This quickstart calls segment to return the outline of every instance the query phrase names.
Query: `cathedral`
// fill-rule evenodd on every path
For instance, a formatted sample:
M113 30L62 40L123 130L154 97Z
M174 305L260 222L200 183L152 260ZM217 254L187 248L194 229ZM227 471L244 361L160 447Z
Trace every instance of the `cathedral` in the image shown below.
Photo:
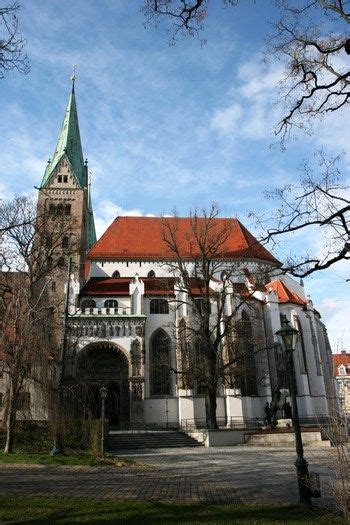
M164 240L164 217L117 217L97 241L96 237L87 163L83 156L78 120L74 80L53 158L48 162L39 190L38 204L53 213L63 213L71 217L71 227L80 242L72 258L72 268L69 278L55 284L53 292L67 298L67 324L68 342L65 355L65 372L64 383L72 392L72 413L78 412L87 418L100 418L101 386L106 390L106 416L111 426L119 428L148 424L151 428L178 428L189 422L200 425L206 417L205 398L200 379L186 380L178 372L184 364L179 345L181 326L190 326L194 323L193 308L202 308L203 291L195 279L196 268L186 243L191 235L191 218L168 218L166 223L176 227L176 234L180 241L178 251L172 250ZM264 416L264 407L271 399L274 387L287 391L287 385L281 352L275 333L281 328L281 319L284 315L300 334L294 358L300 417L308 419L329 414L335 400L331 351L325 326L310 297L306 295L303 284L280 272L280 262L255 239L238 219L215 217L212 222L218 230L224 224L230 228L209 286L214 300L226 284L229 269L235 267L222 310L222 326L232 314L234 304L237 318L243 321L251 342L245 349L249 354L238 381L219 381L216 393L216 415L220 427L234 421L261 420ZM190 282L190 289L183 287L175 266L185 260ZM268 269L269 279L259 286L254 286L254 274ZM69 238L62 240L62 254L69 243Z

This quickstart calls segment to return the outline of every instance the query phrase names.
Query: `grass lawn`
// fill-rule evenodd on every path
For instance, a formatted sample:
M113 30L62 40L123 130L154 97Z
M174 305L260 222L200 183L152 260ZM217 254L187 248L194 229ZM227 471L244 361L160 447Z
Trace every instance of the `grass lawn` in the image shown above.
M21 496L0 496L0 523L7 523L79 523L150 524L205 524L277 524L299 525L306 524L339 524L344 523L341 518L331 515L319 510L312 511L303 509L295 505L283 506L246 506L161 503L155 502L94 500L79 498L52 499L48 498L28 498Z
M73 451L61 456L52 456L48 453L40 453L17 451L12 454L4 454L1 450L0 455L0 463L15 463L55 465L85 465L90 466L109 465L107 464L118 466L132 466L136 463L132 462L134 461L121 459L107 454L103 457L98 457L83 451L79 452Z

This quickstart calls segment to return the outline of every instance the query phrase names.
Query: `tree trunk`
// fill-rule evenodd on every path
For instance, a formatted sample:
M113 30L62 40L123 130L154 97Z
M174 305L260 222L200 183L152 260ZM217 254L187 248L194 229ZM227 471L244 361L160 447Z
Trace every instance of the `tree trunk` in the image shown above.
M13 388L10 387L8 405L6 423L6 441L4 451L5 454L9 454L13 453L14 434L16 421L16 412L15 401L13 393Z
M216 387L214 388L211 386L207 388L205 396L206 421L207 427L209 429L218 429L218 426L216 416L217 401L216 400Z

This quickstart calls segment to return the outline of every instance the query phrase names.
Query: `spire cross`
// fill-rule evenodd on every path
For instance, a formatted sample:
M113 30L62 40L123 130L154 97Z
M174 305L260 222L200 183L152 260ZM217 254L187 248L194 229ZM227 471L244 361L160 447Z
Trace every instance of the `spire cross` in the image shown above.
M72 84L72 91L74 94L74 86L76 79L76 65L73 64L73 70L71 78Z

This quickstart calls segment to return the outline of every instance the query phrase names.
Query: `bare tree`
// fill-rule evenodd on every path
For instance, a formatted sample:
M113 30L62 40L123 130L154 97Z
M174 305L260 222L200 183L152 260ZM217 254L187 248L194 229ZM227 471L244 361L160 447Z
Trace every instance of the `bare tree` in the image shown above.
M20 8L19 3L15 2L4 6L0 6L0 26L1 30L0 37L0 79L4 78L7 71L16 70L23 74L27 74L30 69L27 55L23 52L26 41L22 36L19 29L19 23L17 15Z
M204 210L200 218L196 212L191 215L188 235L184 238L179 218L163 219L164 241L169 251L172 262L168 263L171 271L177 279L175 305L179 317L175 332L178 343L178 364L174 371L182 388L197 388L205 397L207 428L218 428L216 416L217 394L219 386L240 387L244 395L252 395L249 389L257 390L257 379L255 365L255 354L264 350L264 344L258 330L252 329L252 323L259 323L261 312L252 298L253 294L272 269L271 265L262 266L261 275L255 275L255 286L248 290L244 284L245 279L241 277L244 269L244 254L241 260L228 252L228 241L232 233L232 222L228 219L217 219L218 209L213 205L209 211ZM250 313L242 314L243 304ZM159 362L159 366L164 368L164 363Z
M345 187L340 181L340 174L338 166L339 157L326 158L322 152L318 152L316 156L318 162L316 168L307 163L303 163L301 176L299 185L290 184L272 191L266 192L266 197L279 205L273 213L269 212L264 214L251 213L250 216L254 218L262 231L263 241L274 245L280 242L287 242L292 234L298 232L305 232L311 237L316 237L319 241L312 252L307 252L299 257L289 256L284 265L284 271L301 278L318 271L326 269L342 261L350 259L350 229L349 225L350 211L349 187Z
M62 310L62 293L57 293L56 284L61 282L61 272L65 271L64 257L67 251L76 249L76 242L71 232L72 228L71 216L53 217L46 209L40 209L37 214L36 205L30 198L23 196L2 204L0 222L4 229L1 239L1 251L0 298L2 307L1 316L1 337L2 367L5 374L7 390L5 397L5 420L7 432L6 453L12 452L17 413L24 390L33 382L45 392L46 409L50 409L48 401L53 394L51 378L54 373L59 357L59 328L61 323L60 314ZM69 245L64 250L62 241L66 238L70 239ZM12 225L16 217L16 224Z
M341 0L274 0L270 3L275 7L271 12L275 20L273 33L267 37L267 57L272 57L283 62L285 66L285 77L281 78L280 85L282 92L282 99L285 104L284 114L276 128L276 134L280 135L283 142L293 127L306 129L315 117L339 110L347 105L350 99L350 73L349 62L346 54L350 55L350 40L349 35L350 13L349 1ZM170 31L172 43L182 36L199 36L207 16L210 0L145 0L143 11L148 23L152 22L157 25L161 19L167 19L170 23ZM228 6L237 6L238 0L222 0Z

